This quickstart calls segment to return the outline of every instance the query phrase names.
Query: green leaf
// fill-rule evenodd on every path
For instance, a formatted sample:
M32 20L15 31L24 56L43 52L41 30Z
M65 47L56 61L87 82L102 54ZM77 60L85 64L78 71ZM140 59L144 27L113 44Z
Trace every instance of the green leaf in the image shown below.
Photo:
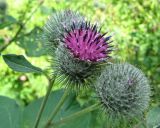
M2 29L15 23L17 23L17 20L12 16L8 15L4 17L4 19L5 21L1 23L0 24L0 29Z
M46 15L50 15L54 12L56 11L54 8L50 8L46 6L42 5L40 8L41 13Z
M23 116L23 128L28 128L33 127L33 126L35 122L36 116L39 110L41 102L42 102L42 98L32 103L24 109ZM76 98L75 94L71 94L67 99L64 104L63 106L56 116L54 120L55 121L61 120L63 118L78 111L82 110L82 109L78 103L76 102L75 98ZM57 91L56 91L50 95L46 106L44 111L42 115L42 117L40 121L39 128L43 128L52 111L54 110L56 105L59 101L62 96L63 92L63 90L59 90ZM88 114L82 116L67 123L68 124L63 124L56 127L57 128L89 128L91 119L91 115L90 113L86 113Z
M15 101L11 99L6 97L0 96L0 128L21 128L21 110L20 108Z
M147 127L150 128L159 128L160 126L160 107L155 107L151 109L147 115Z
M19 46L24 49L27 56L34 57L38 57L46 54L45 43L46 42L42 41L42 36L41 29L37 27L36 26L33 30L26 35L25 34L21 36L22 37L18 39L17 44Z
M23 55L7 54L8 55L3 55L3 58L6 63L9 67L15 71L20 72L34 72L39 73L43 71L39 68L34 66L28 61L26 59Z

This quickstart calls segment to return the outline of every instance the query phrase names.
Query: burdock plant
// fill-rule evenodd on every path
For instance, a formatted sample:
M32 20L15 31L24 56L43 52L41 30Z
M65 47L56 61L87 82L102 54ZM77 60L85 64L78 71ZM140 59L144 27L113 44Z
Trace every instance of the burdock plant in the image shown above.
M52 67L54 75L58 79L69 88L65 90L75 89L76 91L89 85L96 85L91 87L95 89L95 93L98 95L99 99L98 104L91 106L92 107L81 112L90 112L91 111L100 106L105 109L107 113L112 116L120 115L124 117L130 117L137 116L143 113L148 106L149 101L150 91L149 85L147 79L141 71L133 66L129 64L114 64L107 66L106 64L109 60L112 49L111 42L111 36L101 32L101 28L99 28L97 24L93 24L84 20L83 16L77 13L70 11L65 11L56 14L56 15L51 17L45 26L44 34L49 44L50 51L52 59ZM57 112L59 111L67 96L70 91L66 91L59 102L55 109L51 115L45 127L50 126L50 125Z
M36 115L36 118L34 128L44 127L46 128L55 127L59 127L59 125L64 124L70 122L74 124L71 120L75 120L77 118L98 108L103 108L108 116L115 117L119 116L124 117L129 117L130 120L133 117L137 117L142 114L147 108L149 103L150 91L150 87L147 79L141 70L127 63L123 64L116 64L106 65L109 61L111 51L112 53L111 36L107 33L102 33L99 25L91 23L84 19L79 13L68 10L59 12L50 17L45 26L43 36L44 42L49 50L51 57L51 68L53 72L52 78L39 68L34 66L27 61L21 54L20 56L14 55L3 55L4 60L13 70L21 72L33 72L40 73L46 76L49 82L48 89L46 95L43 99L38 115L36 110L40 106L33 108L34 104L30 106L34 111L31 113ZM94 100L96 103L84 109L81 108L79 104L76 106L76 110L80 110L75 113L72 113L76 111L71 107L74 104L73 99L66 100L68 95L71 94L69 90L74 89L79 95L79 89L85 89L85 87L90 87L98 97L97 101ZM66 86L64 93L60 99L58 99L61 94L56 94L57 97L54 97L54 103L56 100L56 105L54 104L54 108L52 111L52 100L50 97L49 100L51 102L47 102L52 89L52 87L57 79L61 82ZM61 113L59 118L54 116L61 110L62 106L65 101L67 101L67 105L62 109L65 114ZM27 127L33 127L31 121L25 120L28 116L25 116L23 124ZM34 115L29 115L32 119ZM90 119L86 121L88 125ZM75 123L74 127L77 127L77 124ZM45 114L42 114L44 110ZM71 112L71 115L67 115ZM24 115L23 113L18 115ZM10 115L9 119L12 117ZM47 109L45 110L46 105ZM36 105L40 105L38 103ZM28 114L27 112L24 114ZM49 115L47 114L52 113Z

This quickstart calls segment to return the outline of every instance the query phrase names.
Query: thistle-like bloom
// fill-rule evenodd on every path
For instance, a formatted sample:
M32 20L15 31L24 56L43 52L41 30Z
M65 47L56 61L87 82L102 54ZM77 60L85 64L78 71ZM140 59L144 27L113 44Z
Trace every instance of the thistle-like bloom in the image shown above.
M150 87L147 79L142 72L142 71L135 67L129 64L113 64L111 65L106 67L106 68L102 73L97 81L95 85L96 91L98 95L103 107L112 115L121 115L125 117L131 117L135 116L136 117L142 114L149 104L150 94Z
M78 58L81 60L86 61L90 61L95 62L100 61L107 58L108 56L109 51L110 53L108 42L111 36L105 37L104 37L106 33L105 34L101 34L100 31L97 31L97 26L95 25L91 26L90 23L86 23L88 22L84 23L86 24L82 23L80 28L76 28L75 24L73 23L72 27L71 25L72 30L68 32L68 31L63 40L63 41L68 49L69 49L72 54L73 52L74 57Z
M97 30L99 28L95 25L92 25L91 26L89 22L83 22L79 25L75 25L74 21L69 30L65 29L66 32L62 35L61 41L64 42L60 44L56 52L56 56L55 60L56 64L55 72L61 76L62 77L63 75L63 80L66 80L73 84L78 86L79 87L84 87L87 83L87 85L94 81L94 79L101 70L100 70L102 65L106 62L109 57L109 53L111 52L110 40L109 42L111 36L106 36L106 32L105 34L101 34L100 30L101 29Z

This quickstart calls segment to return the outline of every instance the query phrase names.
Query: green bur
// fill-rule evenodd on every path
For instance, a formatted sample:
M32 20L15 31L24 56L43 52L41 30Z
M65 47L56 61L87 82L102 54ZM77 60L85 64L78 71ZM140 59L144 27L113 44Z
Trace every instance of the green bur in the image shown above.
M142 72L142 71L132 65L128 64L113 64L111 65L106 67L98 79L95 86L96 90L97 93L100 99L100 101L107 112L108 112L112 115L117 116L119 115L127 117L136 117L142 115L142 114L147 107L148 107L150 98L150 87L147 79Z

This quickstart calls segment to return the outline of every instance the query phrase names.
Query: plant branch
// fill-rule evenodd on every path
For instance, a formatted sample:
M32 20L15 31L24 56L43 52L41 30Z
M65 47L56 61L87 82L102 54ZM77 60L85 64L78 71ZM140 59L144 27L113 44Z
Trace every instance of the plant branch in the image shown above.
M54 123L50 124L50 126L58 126L58 125L66 123L81 116L85 114L95 110L99 108L99 104L96 104L92 105L82 110L71 115L67 117L63 118L60 120Z
M54 84L56 77L55 75L55 78L53 80L49 81L49 84L48 89L46 95L43 100L38 114L36 119L34 128L38 128L38 125L41 117L46 104L50 93Z
M24 22L24 23L18 25L20 25L19 28L13 37L3 45L0 49L0 53L6 49L13 41L15 41L18 36L24 27L33 15L43 3L45 1L41 1L38 5L33 11L30 15Z
M10 39L0 48L0 52L4 51L13 41L17 38L23 27L23 25L21 23L20 26L14 37Z
M51 115L48 121L47 122L45 127L48 128L52 122L52 121L58 112L61 108L63 104L65 101L65 100L67 97L69 93L70 89L68 88L67 88L64 93L60 100L56 106L53 112L52 114L51 112Z

